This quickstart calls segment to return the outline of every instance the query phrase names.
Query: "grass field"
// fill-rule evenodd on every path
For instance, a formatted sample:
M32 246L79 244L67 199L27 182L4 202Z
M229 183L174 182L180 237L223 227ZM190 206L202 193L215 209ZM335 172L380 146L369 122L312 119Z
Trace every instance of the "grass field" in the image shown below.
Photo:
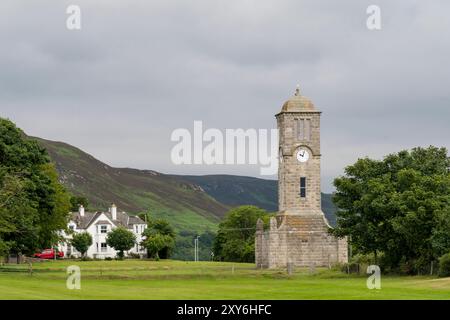
M254 264L242 264L207 262L159 261L126 260L128 261L51 261L33 264L33 275L26 273L24 267L8 266L0 267L0 299L450 299L450 278L436 278L420 276L411 277L383 276L380 290L369 290L366 286L366 276L349 275L325 269L317 269L313 275L307 270L298 270L289 277L284 270L255 270ZM66 268L70 265L78 265L81 269L81 290L66 289Z

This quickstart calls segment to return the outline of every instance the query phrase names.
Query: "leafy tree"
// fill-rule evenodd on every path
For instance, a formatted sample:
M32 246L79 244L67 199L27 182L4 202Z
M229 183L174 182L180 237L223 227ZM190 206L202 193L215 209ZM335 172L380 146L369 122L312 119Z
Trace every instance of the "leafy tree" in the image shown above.
M50 214L39 214L39 223L41 227L39 233L39 243L42 248L52 246L62 239L59 233L59 231L67 228L68 217L68 213L70 210L70 195L58 181L58 175L54 167L54 165L50 163L42 166L42 170L46 177L47 189L48 187L52 192L48 195L46 204L42 206L41 210Z
M449 232L450 228L450 206L444 210L436 212L436 216L435 217L436 221L436 225L433 229L431 239L431 244L436 255L436 256L440 256L446 254L450 252L450 236Z
M119 259L123 259L124 255L124 251L128 251L135 245L136 241L136 237L134 233L123 227L117 227L108 233L106 240L107 245L113 248L117 251L119 251L118 255Z
M152 229L156 231L161 234L169 236L173 238L175 238L175 232L173 228L167 220L163 219L150 219L148 222L148 229Z
M24 191L25 185L24 179L16 175L8 175L4 176L0 190L0 239L2 250L2 255L6 255L10 250L16 253L22 252L26 252L38 247L38 216L36 210L33 208L32 203Z
M161 258L168 259L175 245L175 232L173 228L169 223L169 222L163 219L154 219L148 218L148 224L146 229L144 230L143 235L146 239L141 243L147 249L149 257L153 257L157 259Z
M72 196L70 199L70 211L73 212L77 212L79 209L80 205L84 205L82 206L87 209L89 204L89 202L87 198L82 196Z
M264 210L254 206L240 206L228 212L224 220L220 223L218 233L213 246L214 254L216 259L225 261L246 262L254 262L254 244L257 219L261 218L267 226L270 216L265 210Z
M143 246L147 249L149 258L150 257L154 257L157 261L160 258L159 253L160 252L165 248L172 247L174 246L174 239L168 235L164 235L160 233L151 233L151 235L148 231L145 235L146 239L142 242ZM146 229L149 230L151 229Z
M1 239L0 240L0 258L6 256L9 251L9 247L8 243L7 243Z
M82 254L82 257L84 257L89 248L92 244L93 242L92 237L89 233L85 232L81 232L83 233L74 233L70 242L73 247Z
M411 266L411 272L417 272L427 267L442 254L450 251L450 210L450 176L449 172L450 162L445 148L430 147L428 148L418 148L389 155L382 160L360 159L354 164L345 168L345 175L335 179L334 184L337 190L333 200L339 209L337 213L337 227L330 232L339 237L348 236L354 248L362 254L373 253L376 258L382 252L383 262L387 268L396 269L402 264Z
M35 141L30 139L10 121L0 118L0 240L4 249L8 243L8 250L17 253L33 253L37 248L51 247L59 240L58 231L66 227L69 205L69 198L67 193L58 181L58 177L55 168L50 162L47 152Z
M450 253L448 253L439 258L439 266L438 275L441 277L450 277Z

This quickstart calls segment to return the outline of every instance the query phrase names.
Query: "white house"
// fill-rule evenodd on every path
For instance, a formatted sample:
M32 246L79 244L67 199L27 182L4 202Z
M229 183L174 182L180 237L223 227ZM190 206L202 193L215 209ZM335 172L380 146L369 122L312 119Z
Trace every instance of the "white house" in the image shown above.
M132 249L124 254L128 255L131 253L138 254L142 257L146 254L146 250L140 244L143 239L142 234L147 226L146 222L136 216L131 216L124 212L118 212L116 207L113 203L107 212L85 212L84 206L80 206L78 213L73 211L67 228L76 233L87 232L92 236L93 243L89 248L86 255L91 258L103 259L108 257L113 258L117 256L117 251L107 245L106 242L107 233L113 229L120 226L124 227L133 232L136 237L136 244ZM68 240L60 246L60 250L63 251L66 257L74 256L79 258L81 255L74 247L70 245L70 240L73 236L63 233L63 236Z

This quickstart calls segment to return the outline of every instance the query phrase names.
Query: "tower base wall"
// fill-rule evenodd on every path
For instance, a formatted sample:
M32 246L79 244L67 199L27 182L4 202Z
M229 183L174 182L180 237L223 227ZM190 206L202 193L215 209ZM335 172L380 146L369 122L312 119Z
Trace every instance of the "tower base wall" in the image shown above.
M297 215L286 215L280 214L275 218L271 218L269 230L264 231L261 223L258 223L255 240L255 255L257 268L284 268L290 263L298 267L308 267L312 266L321 267L330 266L339 263L344 263L348 262L348 246L346 238L339 239L329 234L328 230L330 227L323 213L316 213Z

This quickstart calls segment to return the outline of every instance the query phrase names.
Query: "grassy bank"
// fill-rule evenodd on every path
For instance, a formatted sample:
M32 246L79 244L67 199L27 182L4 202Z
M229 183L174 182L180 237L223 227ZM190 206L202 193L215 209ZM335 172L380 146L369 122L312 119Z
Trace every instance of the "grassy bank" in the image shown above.
M32 276L25 269L12 272L16 269L0 267L0 299L450 299L450 278L382 276L382 290L367 290L365 276L348 275L324 269L318 269L315 274L310 274L308 270L298 270L289 277L284 270L255 270L253 264L217 263L213 262L151 261L128 260L126 261L52 261L34 264ZM78 265L81 269L81 290L67 290L66 285L66 268L70 265Z

